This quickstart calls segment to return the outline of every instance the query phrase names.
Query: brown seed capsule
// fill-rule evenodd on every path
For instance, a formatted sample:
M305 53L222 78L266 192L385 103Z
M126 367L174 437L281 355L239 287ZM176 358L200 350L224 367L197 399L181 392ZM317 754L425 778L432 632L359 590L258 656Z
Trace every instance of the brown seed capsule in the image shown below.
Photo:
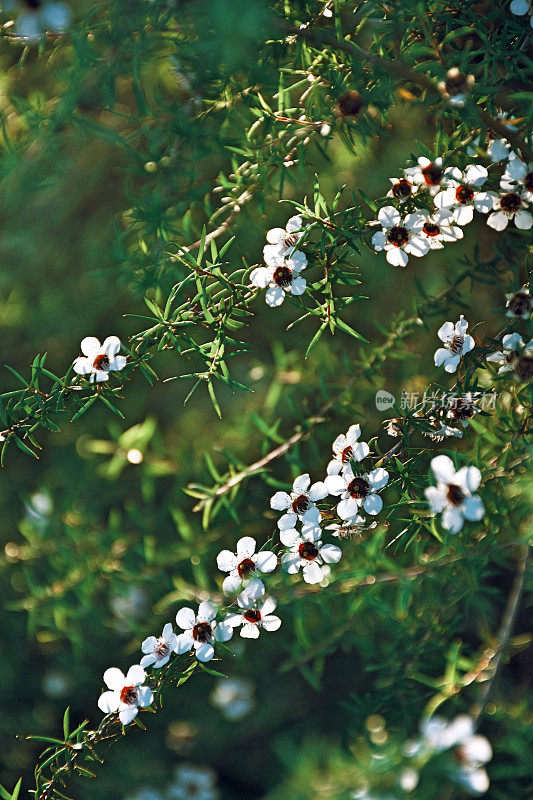
M339 115L344 118L352 118L356 117L364 106L364 102L360 93L355 90L350 90L338 97L336 109Z

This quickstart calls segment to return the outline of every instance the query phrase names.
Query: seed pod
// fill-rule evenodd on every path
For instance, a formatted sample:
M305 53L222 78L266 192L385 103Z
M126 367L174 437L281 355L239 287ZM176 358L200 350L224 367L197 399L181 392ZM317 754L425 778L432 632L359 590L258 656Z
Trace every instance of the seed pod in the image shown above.
M361 94L355 90L349 90L337 98L336 113L344 119L348 119L356 117L360 112L364 105L364 102Z

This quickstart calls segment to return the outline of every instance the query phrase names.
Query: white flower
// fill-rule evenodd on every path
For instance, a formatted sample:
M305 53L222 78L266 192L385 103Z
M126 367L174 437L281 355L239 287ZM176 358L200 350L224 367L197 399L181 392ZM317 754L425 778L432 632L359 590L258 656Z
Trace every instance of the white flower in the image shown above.
M173 631L171 623L167 623L163 629L161 637L150 636L142 642L141 648L144 655L139 664L144 668L152 666L155 668L159 668L167 664L170 658L171 654L177 647L177 636Z
M270 244L265 245L263 252L265 262L268 266L274 260L281 258L292 256L300 240L303 236L305 232L303 225L302 217L298 215L290 218L287 223L286 228L274 228L269 230L266 235L267 241Z
M176 623L185 632L177 636L177 644L175 650L176 654L183 654L194 648L196 658L200 661L206 662L212 659L214 655L213 641L225 642L232 638L233 630L225 621L218 623L214 622L217 612L217 606L211 601L203 601L199 606L197 615L190 607L185 607L179 610L176 616Z
M441 520L443 527L453 534L457 533L462 529L465 519L469 521L477 521L481 520L485 512L484 504L479 496L474 493L481 483L481 474L478 468L473 466L463 467L456 472L451 458L445 455L440 455L433 458L431 462L431 468L437 481L437 486L431 486L424 491L432 514L443 512Z
M338 562L343 554L338 546L331 544L323 544L321 540L321 529L317 526L304 526L300 534L296 529L285 529L280 532L281 542L290 549L282 555L281 562L284 569L290 574L296 574L302 568L303 579L310 584L316 584L328 577L323 565Z
M515 158L509 161L500 181L500 187L507 192L519 192L522 198L529 202L533 202L533 163L527 164L518 158Z
M281 530L294 527L298 519L307 524L318 524L322 517L314 502L324 499L329 494L324 482L317 482L311 485L309 473L305 473L299 476L294 480L291 493L281 491L276 493L270 500L270 508L281 511L289 511L278 520L278 526Z
M266 266L258 267L252 271L250 277L251 285L260 288L266 288L265 301L270 307L277 307L284 302L285 294L289 292L296 296L303 294L306 287L306 280L298 274L306 267L307 263L305 255L299 251L295 251L291 257L285 258L281 256L271 257L278 263L271 263Z
M223 581L223 593L229 594L239 591L242 587L243 583L254 574L271 573L277 565L277 557L274 552L266 551L255 552L257 542L251 537L243 537L237 543L236 554L228 550L222 550L217 557L217 564L220 571L230 573Z
M424 223L421 232L421 236L427 239L429 244L430 249L442 249L445 242L455 242L464 236L462 229L457 225L453 225L453 218L449 210L437 210L431 214L428 212L422 212L424 219Z
M417 159L417 166L406 168L404 171L405 176L416 185L426 188L432 196L438 192L444 175L442 158L436 158L433 162L427 158L422 156Z
M348 521L339 522L335 522L325 526L324 529L330 531L332 536L341 539L360 539L363 535L365 531L374 529L378 523L374 521L369 523L364 516L358 514Z
M417 190L417 186L412 181L405 177L401 178L395 178L389 178L392 185L391 189L387 193L386 197L393 197L401 202L405 202Z
M175 782L167 789L167 796L168 800L216 800L220 797L216 784L216 774L211 768L189 764L182 764L177 767L175 773Z
M361 431L360 424L354 424L348 430L346 434L341 434L337 436L332 445L333 454L333 458L329 463L327 467L327 475L337 475L353 460L358 462L364 459L369 453L370 449L367 443L358 441Z
M515 15L519 16L523 16L527 14L533 15L532 0L513 0L510 4L510 11ZM530 16L530 23L533 28L533 16Z
M505 316L512 317L520 317L526 320L531 316L531 312L533 308L533 304L531 299L529 287L524 285L519 291L506 294L506 306L508 310Z
M434 355L434 362L437 367L444 365L444 370L450 373L455 372L462 356L469 352L474 348L475 344L473 337L467 333L468 323L462 314L457 323L445 322L437 332L438 336L445 345L437 349Z
M258 638L260 633L260 629L271 632L279 629L281 625L281 619L272 613L276 608L276 600L272 597L268 597L260 599L252 598L245 593L238 596L238 604L242 613L229 614L227 618L228 623L234 628L242 625L239 635L243 638Z
M41 2L21 2L21 0L3 0L2 5L2 10L21 9L16 21L14 31L17 38L29 44L35 44L49 31L57 34L66 30L70 22L72 15L70 7L65 3L52 0L45 0Z
M424 223L424 217L418 213L407 214L402 220L400 213L392 206L385 206L378 212L378 221L382 226L382 230L375 233L372 237L372 245L377 252L385 249L387 261L394 266L405 267L408 262L408 254L420 257L426 255L429 250L429 242L421 236L420 232ZM369 224L376 224L375 221Z
M523 230L529 230L533 225L533 217L529 211L527 211L528 205L518 192L505 192L495 198L493 206L494 210L487 219L487 224L494 229L500 231L504 230L507 226L510 220L513 220L517 228Z
M356 476L350 464L342 475L331 475L327 477L325 482L330 494L334 496L340 496L341 499L337 506L337 513L341 520L356 520L361 506L369 515L376 515L381 511L383 504L382 498L377 494L388 484L389 474L384 468L377 468L368 473Z
M255 704L254 693L254 685L250 680L236 676L232 677L219 679L210 696L212 704L219 709L224 717L230 721L237 721L243 718L250 713Z
M451 106L459 108L464 107L468 95L475 80L474 75L462 73L457 67L451 67L446 74L446 80L438 82L438 87L444 97Z
M503 350L495 352L487 356L486 360L490 362L500 363L498 374L504 373L514 370L518 372L519 377L526 377L531 368L531 360L533 357L533 338L526 345L519 333L516 332L503 336L502 342Z
M120 371L126 366L126 356L117 355L122 344L117 336L108 336L101 345L97 337L85 337L82 341L80 347L83 356L77 357L73 363L73 369L77 374L90 376L90 381L102 382L108 380L110 371Z
M434 199L435 204L438 209L450 212L455 222L459 225L465 225L472 221L474 208L482 213L487 213L492 210L496 194L489 192L483 192L478 190L485 182L488 176L486 168L480 165L473 164L468 166L463 174L457 167L447 168L444 172L447 188L437 194Z
M422 747L438 753L453 748L455 779L469 791L478 794L486 792L489 787L489 780L483 765L492 758L492 749L490 743L484 736L474 734L474 720L467 715L459 715L450 723L439 717L434 717L422 721L421 728L423 738Z
M137 716L138 708L148 707L153 702L153 694L150 688L142 685L145 680L145 671L140 665L130 667L125 677L120 669L114 667L107 669L103 675L103 679L109 690L101 694L98 700L99 709L107 714L117 712L122 725L127 725Z

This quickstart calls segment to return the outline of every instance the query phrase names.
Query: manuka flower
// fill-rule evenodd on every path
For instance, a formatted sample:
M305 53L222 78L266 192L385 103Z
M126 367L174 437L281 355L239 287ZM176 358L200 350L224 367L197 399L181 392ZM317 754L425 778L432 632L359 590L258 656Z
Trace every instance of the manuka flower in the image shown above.
M360 424L354 424L348 430L346 434L339 434L332 444L333 458L329 463L327 467L327 475L337 475L350 464L352 460L359 462L365 458L369 453L370 449L367 443L358 441L361 431Z
M519 380L529 380L533 375L533 339L526 344L518 333L514 332L503 337L502 342L503 350L495 352L487 356L487 361L500 364L497 374L514 371Z
M463 467L456 472L451 458L445 455L440 455L433 458L431 462L431 468L437 481L437 486L431 486L424 491L432 514L442 513L441 521L444 528L454 535L462 529L465 519L469 521L478 521L483 518L485 511L484 505L480 497L474 493L479 487L481 480L481 474L478 468L473 466Z
M175 773L175 780L168 788L166 794L167 800L218 800L220 795L216 785L217 775L210 767L200 766L192 764L183 763L176 768Z
M533 307L530 291L528 286L523 286L519 291L506 294L506 305L507 309L506 316L511 317L520 317L526 320L530 318Z
M356 519L361 508L371 515L376 515L382 510L383 502L378 493L388 484L389 474L384 468L377 468L368 473L356 476L350 464L341 475L331 475L327 477L325 482L330 495L342 497L337 506L337 513L340 519L351 521Z
M343 554L338 546L331 544L323 544L321 540L321 530L317 525L303 526L301 533L294 529L285 529L280 532L281 543L290 549L281 556L282 567L290 574L297 574L301 568L305 582L312 584L320 583L328 575L324 570L324 565L338 562Z
M256 541L251 537L243 537L237 542L236 553L224 549L217 555L217 564L220 571L230 573L223 581L223 592L229 594L239 591L242 587L244 582L252 577L273 571L277 564L277 556L272 551L261 551L256 553Z
M400 178L389 178L392 185L386 196L395 198L400 202L404 202L416 192L417 186L410 180L406 177Z
M151 636L144 640L141 647L143 653L145 654L140 661L140 666L144 668L152 666L155 668L159 668L167 664L172 653L177 648L177 637L172 628L172 624L168 623L163 628L162 635L158 638Z
M375 233L372 237L372 245L377 252L385 249L387 261L394 266L406 267L408 261L408 255L413 255L419 257L426 255L430 248L427 239L420 235L424 222L424 217L417 213L407 214L403 219L398 211L392 206L385 206L378 212L378 220L369 224L382 224L382 230Z
M503 174L500 183L501 188L508 192L517 192L525 200L529 202L533 202L533 163L527 164L518 158L514 158L509 161Z
M269 306L274 307L280 306L284 301L286 293L298 296L304 293L307 281L298 274L307 266L306 256L301 251L295 251L290 257L274 256L269 257L275 262L266 266L258 267L253 270L250 276L251 285L260 288L266 288L265 301Z
M421 212L424 218L423 226L421 229L421 236L427 239L430 249L443 249L444 243L455 242L464 237L462 229L457 225L453 224L453 218L450 211L437 210L431 214L428 212Z
M2 10L20 9L14 28L14 32L17 39L30 44L35 44L49 31L56 34L64 32L69 25L72 15L70 7L65 3L53 0L4 0L1 4Z
M273 259L291 257L295 251L298 244L305 232L301 216L293 216L288 221L285 229L281 228L274 228L269 230L266 235L268 244L264 246L263 254L266 265L271 264Z
M244 638L258 638L260 633L260 628L269 631L275 631L279 629L282 623L280 618L272 613L276 608L277 603L273 597L269 597L258 599L252 599L245 592L238 597L238 604L241 610L240 613L229 614L226 622L234 628L241 625L240 636Z
M199 606L197 615L190 607L185 607L179 610L176 616L176 623L185 632L177 636L177 644L175 650L176 654L183 654L194 649L196 658L200 661L206 662L212 659L214 655L214 642L225 642L232 638L233 630L225 621L218 623L214 622L217 612L217 607L212 601L203 601Z
M417 745L423 749L439 753L444 751L451 750L453 755L453 770L455 780L471 793L481 794L487 791L489 787L489 781L486 771L483 767L492 757L492 749L490 743L485 737L475 734L474 723L473 719L467 715L458 715L450 724L440 717L436 716L423 720L420 727L423 739Z
M472 222L474 209L482 213L487 213L493 209L495 193L480 191L488 176L486 168L480 165L474 164L467 167L463 174L456 166L445 170L446 187L434 197L435 206L442 211L447 211L458 225L464 225Z
M126 366L126 356L117 355L122 344L117 336L108 336L101 345L97 337L85 337L82 341L80 347L83 356L77 357L73 363L73 368L76 373L84 376L88 375L91 382L102 382L108 380L110 371L120 371Z
M131 666L126 676L117 668L110 668L105 671L103 679L109 690L101 694L98 700L99 709L107 714L117 712L122 725L127 725L137 716L138 708L148 707L153 702L153 694L150 688L142 685L145 680L145 671L140 665Z
M462 314L457 323L445 322L437 332L438 336L445 345L437 349L434 355L434 362L437 367L444 365L444 370L450 373L455 372L460 361L463 356L474 348L475 344L473 337L465 332L468 330L468 323Z
M504 230L508 225L509 221L514 221L515 226L519 229L524 230L529 230L533 225L533 217L527 209L529 205L524 198L525 187L520 188L518 181L515 187L519 191L508 191L503 187L508 187L509 183L506 179L502 178L500 185L504 191L494 198L493 211L487 218L487 224L492 228L498 231Z
M311 485L310 477L307 473L299 476L294 480L291 493L281 491L276 493L270 500L271 508L280 511L288 511L278 521L278 527L282 530L288 528L294 528L299 518L304 524L318 524L320 520L320 513L314 502L324 499L329 494L325 482L317 482Z
M475 77L471 74L466 74L462 72L456 67L452 67L447 71L445 81L439 82L438 87L444 97L452 107L463 108L466 102L466 98L475 82Z
M432 196L438 192L442 182L444 172L442 164L442 158L436 158L433 162L427 158L422 156L418 158L417 165L413 167L405 168L404 173L407 179L417 186L427 189Z

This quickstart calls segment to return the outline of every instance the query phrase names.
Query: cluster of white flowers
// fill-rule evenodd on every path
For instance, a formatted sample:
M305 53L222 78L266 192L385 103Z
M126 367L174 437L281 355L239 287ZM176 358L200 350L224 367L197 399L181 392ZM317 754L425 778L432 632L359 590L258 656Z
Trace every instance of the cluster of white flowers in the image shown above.
M258 267L252 271L250 278L252 286L259 288L266 289L265 302L272 307L280 306L284 301L287 292L297 296L304 293L306 286L306 281L299 273L308 266L305 254L301 251L296 249L305 232L301 216L293 216L288 221L285 229L281 228L273 228L267 232L267 243L264 247L263 254L265 266Z
M487 191L483 188L489 175L487 168L479 164L469 164L463 172L455 166L444 168L442 158L431 161L425 157L420 157L416 166L405 169L402 178L390 178L392 186L386 196L395 199L400 206L417 195L432 205L429 209L418 208L403 215L396 206L386 205L379 211L377 219L370 222L370 226L381 225L381 230L373 234L371 242L376 252L384 251L388 262L393 266L406 267L409 255L420 257L435 249L442 249L445 244L457 241L463 237L462 227L473 221L474 210L487 215L487 225L498 231L503 231L512 220L517 229L528 230L533 226L533 216L527 208L533 197L533 165L528 165L519 159L505 139L490 142L487 152L494 162L507 162L500 180L500 192Z

